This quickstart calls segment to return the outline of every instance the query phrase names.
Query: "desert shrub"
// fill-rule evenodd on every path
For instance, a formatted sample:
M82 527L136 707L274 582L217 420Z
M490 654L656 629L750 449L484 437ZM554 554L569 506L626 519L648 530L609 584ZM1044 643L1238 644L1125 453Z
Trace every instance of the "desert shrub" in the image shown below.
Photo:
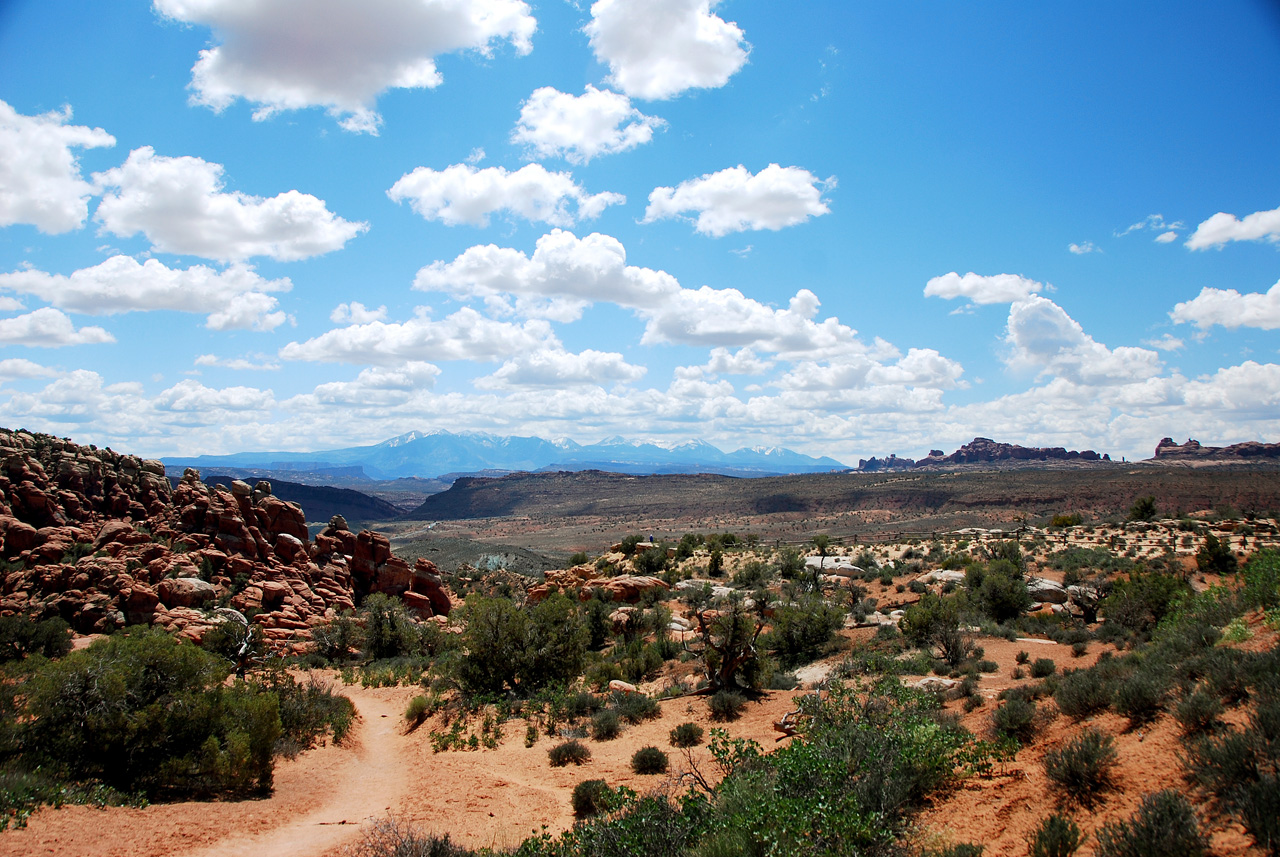
M982 673L994 673L999 670L999 666L997 662L983 659L985 660L980 660L974 665L977 670Z
M927 857L981 857L985 849L984 845L973 843L958 843L930 851L926 851Z
M1023 744L1030 743L1036 732L1036 721L1037 707L1036 703L1020 695L1014 695L1006 698L992 715L992 724L997 734L1003 737L1012 738Z
M1031 605L1033 601L1019 567L1009 560L993 560L980 577L980 582L972 592L982 612L994 622L1001 623L1016 618ZM966 575L967 580L979 566L970 566L970 573Z
M1280 552L1272 548L1255 552L1243 568L1244 587L1243 596L1246 606L1269 609L1280 606Z
M667 754L655 746L646 746L636 751L631 758L631 767L634 773L643 775L664 773L668 770L669 762Z
M273 670L256 678L257 688L275 695L277 702L282 731L274 751L290 757L313 746L328 735L337 743L344 739L356 717L354 705L349 698L338 693L325 681L315 676L310 676L304 681L295 680L288 672Z
M572 601L562 595L555 595L530 608L522 609L509 599L472 595L467 600L464 610L467 625L461 639L466 652L458 659L458 678L464 689L476 693L499 693L508 688L524 696L546 686L566 683L578 676L584 660L589 637L586 622Z
M900 630L911 645L923 648L936 649L940 658L953 668L957 667L969 656L973 644L961 627L960 605L956 599L941 597L926 593L917 604L907 608L899 625Z
M587 818L607 812L616 798L616 792L602 779L592 779L579 782L573 790L571 801L574 814L579 818Z
M1113 737L1091 726L1062 747L1046 752L1043 761L1045 771L1052 784L1072 800L1087 806L1091 804L1100 792L1111 787L1113 783L1112 772L1117 759Z
M344 853L350 857L474 857L475 852L453 843L448 834L442 836L421 833L410 825L392 818L372 821L367 827L360 841Z
M26 616L0 616L0 663L19 660L30 654L39 654L47 658L60 658L71 650L70 626L63 620L56 617L37 622Z
M1130 820L1104 824L1096 833L1098 857L1202 857L1208 850L1208 838L1202 833L1195 812L1185 797L1173 790L1166 790L1146 796Z
M1195 557L1198 569L1203 573L1210 573L1222 575L1231 574L1237 572L1238 564L1236 558L1229 548L1225 545L1213 534L1209 533L1205 536L1205 541Z
M592 716L592 737L598 740L610 740L615 738L621 733L621 720L615 709L603 709Z
M792 668L812 661L821 655L823 650L843 623L844 617L843 611L827 603L818 595L802 597L797 603L776 608L772 620L772 630L764 636L762 643L784 667Z
M424 695L418 695L411 699L403 717L411 729L417 728L432 712L432 702Z
M1217 723L1224 710L1216 695L1211 694L1202 689L1198 688L1184 697L1175 710L1175 715L1185 734L1196 734L1211 731Z
M1030 660L1030 655L1024 650L1020 650L1015 657L1015 662L1019 665L1026 665Z
M1175 603L1191 593L1190 585L1179 576L1160 572L1135 570L1130 575L1128 579L1115 584L1111 594L1100 604L1109 622L1115 622L1129 630L1146 638L1171 611Z
M704 730L699 724L687 722L674 727L670 732L669 738L672 746L686 748L700 745L704 737Z
M1161 668L1144 666L1133 672L1127 679L1116 684L1112 704L1113 710L1127 717L1132 725L1144 723L1154 718L1163 709L1169 689L1171 676Z
M1149 495L1136 499L1130 508L1127 519L1136 522L1144 522L1151 521L1156 515L1158 510L1155 497Z
M580 765L590 761L591 753L588 747L576 739L571 739L555 746L548 751L550 763L553 767L562 767L569 764Z
M1104 710L1110 706L1113 696L1113 687L1101 670L1095 668L1068 672L1063 675L1054 694L1054 699L1062 713L1074 718L1081 719Z
M1084 840L1080 827L1070 816L1060 813L1054 813L1043 820L1031 837L1029 843L1029 857L1070 857L1077 851Z
M1055 673L1056 669L1056 664L1052 659L1044 658L1038 658L1032 664L1030 668L1030 673L1033 678L1045 678Z
M611 698L611 706L622 719L634 724L639 724L646 720L661 717L661 709L656 700L642 693L633 693L619 692L613 694Z
M735 720L739 717L747 701L744 695L736 691L728 690L721 690L712 695L707 702L714 719L725 721Z
M273 749L281 735L280 702L275 694L245 682L223 684L230 671L224 660L193 645L182 644L159 629L114 636L45 665L26 682L26 746L32 761L73 781L96 780L122 792L190 794L241 793L271 786Z
M363 629L349 613L340 616L329 622L315 626L312 630L312 641L315 652L329 662L337 662L351 657L352 651L361 647L363 636Z

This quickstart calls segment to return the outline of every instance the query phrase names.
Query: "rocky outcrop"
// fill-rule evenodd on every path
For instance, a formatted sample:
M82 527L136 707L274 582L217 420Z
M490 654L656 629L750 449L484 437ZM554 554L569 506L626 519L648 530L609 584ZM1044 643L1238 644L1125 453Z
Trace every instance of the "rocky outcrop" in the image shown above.
M997 442L979 436L950 455L944 455L941 450L932 450L926 458L916 461L913 467L1001 462L1072 461L1091 462L1111 460L1108 454L1100 454L1091 450L1078 451L1057 447L1047 448L1029 447Z
M1178 444L1171 438L1166 437L1159 442L1155 450L1154 458L1159 461L1218 461L1222 462L1241 461L1275 460L1280 459L1280 443L1265 443L1253 441L1222 447L1203 446L1196 439L1190 439L1184 444Z
M173 488L159 463L37 434L0 430L0 555L8 570L0 575L0 615L23 613L42 618L61 616L79 633L108 633L129 624L154 624L195 640L228 615L249 615L277 647L297 649L307 643L312 625L332 618L374 591L401 597L419 617L447 615L453 605L433 564L421 559L412 567L392 553L386 537L369 531L351 533L339 515L312 541L300 506L275 497L268 481L208 486L189 468Z
M876 472L909 469L915 465L915 460L908 458L898 458L894 453L882 459L874 457L867 459L859 459L857 470L861 472Z

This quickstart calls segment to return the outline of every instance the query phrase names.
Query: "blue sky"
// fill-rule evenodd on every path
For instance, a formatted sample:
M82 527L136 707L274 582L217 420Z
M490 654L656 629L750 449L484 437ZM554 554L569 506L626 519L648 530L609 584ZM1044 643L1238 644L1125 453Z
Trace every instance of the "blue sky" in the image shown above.
M1160 437L1280 441L1280 8L1267 2L925 4L740 0L545 0L158 0L154 3L8 0L0 19L0 422L151 456L374 444L407 430L469 430L593 441L612 435L670 443L697 437L726 449L775 444L842 460L952 448L976 436L1148 458Z

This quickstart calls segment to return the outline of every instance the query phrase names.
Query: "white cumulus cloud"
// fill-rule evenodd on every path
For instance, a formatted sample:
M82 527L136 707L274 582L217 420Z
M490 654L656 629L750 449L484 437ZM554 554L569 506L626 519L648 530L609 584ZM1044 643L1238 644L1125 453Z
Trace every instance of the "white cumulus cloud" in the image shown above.
M294 190L266 199L237 192L223 192L223 166L194 157L158 157L150 146L134 150L123 165L93 176L99 188L108 189L94 215L107 231L125 238L142 232L158 251L228 261L240 261L253 256L266 256L279 261L298 260L334 251L368 228L365 223L347 221L328 210L323 200Z
M44 307L27 314L0 320L0 345L19 345L43 347L60 347L73 345L111 343L117 340L103 328L92 326L76 329L70 317L59 310L49 307Z
M71 148L111 147L116 139L102 129L67 124L72 116L70 107L36 116L18 114L8 103L0 100L0 227L21 223L33 225L46 234L64 233L82 227L88 215L87 201L95 189L81 177L79 164Z
M38 364L32 361L20 358L9 358L0 360L0 380L28 379L55 376L59 374L57 370Z
M32 295L60 308L91 315L109 315L134 311L166 310L209 314L205 325L214 330L240 329L271 330L286 321L286 314L278 310L278 301L268 292L287 292L293 287L289 279L266 280L247 266L233 265L221 271L201 265L184 269L171 269L153 258L139 264L133 257L117 255L93 267L77 270L67 277L30 269L0 275L0 289Z
M739 26L715 15L711 10L719 5L718 0L599 0L591 6L592 19L585 28L597 59L609 66L611 83L630 96L650 100L671 98L689 88L721 88L746 62L751 47Z
M742 165L681 182L677 187L657 187L650 194L643 223L680 216L687 212L696 214L695 228L698 232L716 237L747 230L778 230L830 212L821 192L836 187L834 178L821 180L807 170L797 167L781 167L775 163L753 175Z
M1264 240L1274 243L1280 242L1280 208L1256 212L1240 219L1229 213L1219 212L1202 222L1186 242L1187 248L1198 250L1221 246L1232 241L1255 241Z
M280 369L280 364L273 361L259 358L257 361L245 358L227 358L212 354L203 354L196 357L194 363L198 366L207 366L225 368L240 371L275 371Z
M1068 250L1075 255L1083 255L1096 252L1103 252L1093 242L1085 241L1078 244L1072 243L1068 245Z
M639 380L647 371L645 367L629 364L621 354L589 349L579 353L570 353L557 345L534 352L520 355L508 360L494 373L475 382L476 386L483 389L545 388L561 390L571 387L587 385L600 386L613 383L629 383Z
M399 366L407 361L452 360L493 361L535 349L554 338L546 321L532 320L519 324L491 320L469 308L464 308L441 320L418 316L402 323L375 321L335 329L303 342L291 342L281 349L280 356L286 360Z
M1228 328L1249 327L1270 330L1280 328L1280 280L1266 292L1241 294L1234 289L1203 288L1198 296L1189 301L1178 303L1169 314L1175 323L1192 323L1204 331L1215 324Z
M965 298L976 304L1008 303L1022 300L1046 290L1053 290L1041 283L1018 275L1004 274L986 276L970 272L962 276L955 271L930 279L925 286L923 295L948 299Z
M428 220L438 220L448 225L468 224L487 227L490 214L505 210L533 222L543 222L558 226L573 225L577 219L595 219L607 206L625 203L625 196L609 192L590 194L573 181L571 173L549 171L539 164L529 164L511 173L502 167L478 168L466 164L455 164L439 172L422 166L401 177L387 192L392 201L401 202L408 200L413 210Z
M211 388L191 379L185 379L158 394L153 401L154 407L166 411L189 411L203 414L213 411L258 411L270 409L275 404L272 392L251 387L237 386L222 388Z
M513 142L526 145L537 157L562 157L571 163L584 164L598 156L626 151L651 141L655 131L667 125L664 119L644 114L634 108L626 95L606 90L599 90L588 83L582 96L575 96L548 86L536 89L522 106L519 120L512 134Z
M1122 346L1112 349L1096 341L1083 330L1082 326L1053 301L1038 295L1011 304L1006 333L1006 342L1012 348L1005 360L1012 369L1037 369L1041 375L1052 376L1083 385L1131 384L1153 378L1161 372L1159 356L1155 351L1129 346Z
M330 313L330 321L341 324L362 324L374 321L382 321L386 319L387 309L385 305L372 309L366 308L362 303L354 301L340 304Z
M285 110L324 106L348 131L376 133L382 120L375 108L378 94L393 88L433 88L443 81L434 59L442 54L472 49L488 57L499 42L508 41L520 55L529 53L536 21L522 0L208 0L154 0L155 8L166 17L211 28L219 44L202 51L192 70L192 100L220 112L240 97L259 106L253 118L264 119Z

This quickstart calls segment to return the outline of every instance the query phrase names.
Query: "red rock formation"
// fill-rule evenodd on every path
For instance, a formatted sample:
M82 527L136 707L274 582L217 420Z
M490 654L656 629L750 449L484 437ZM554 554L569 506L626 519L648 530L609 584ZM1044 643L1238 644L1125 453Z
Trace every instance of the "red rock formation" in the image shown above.
M433 564L421 559L413 568L392 553L386 537L369 531L351 533L339 516L312 543L301 507L272 496L269 483L234 482L229 489L204 485L192 469L172 489L160 462L77 445L51 436L0 430L0 554L11 569L0 577L0 615L62 616L80 633L108 633L129 624L151 623L196 640L224 618L212 607L222 603L251 614L269 641L283 648L298 648L309 639L309 627L355 607L356 600L373 591L405 597L407 605L421 616L447 616L452 605Z

